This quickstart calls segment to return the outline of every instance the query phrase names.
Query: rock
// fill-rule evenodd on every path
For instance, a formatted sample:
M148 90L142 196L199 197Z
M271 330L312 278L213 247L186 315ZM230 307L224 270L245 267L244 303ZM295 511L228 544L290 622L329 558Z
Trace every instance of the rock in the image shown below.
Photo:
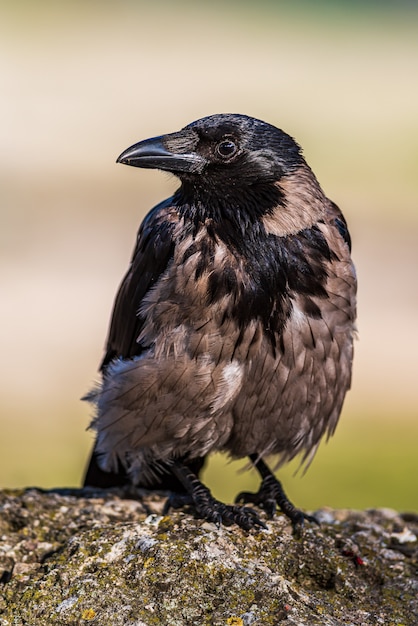
M295 538L287 519L280 515L268 522L268 530L243 531L234 526L218 528L181 511L162 517L164 497L133 490L50 490L0 491L0 625L59 625L94 624L116 626L188 625L241 626L296 625L418 625L418 515L402 515L387 509L361 511L324 509L316 513L323 522L320 527L307 524L301 538Z

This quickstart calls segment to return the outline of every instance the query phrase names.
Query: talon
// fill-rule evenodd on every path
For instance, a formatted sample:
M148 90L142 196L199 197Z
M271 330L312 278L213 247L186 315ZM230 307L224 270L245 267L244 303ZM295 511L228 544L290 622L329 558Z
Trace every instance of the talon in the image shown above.
M312 515L304 514L306 520L317 525L317 526L321 526L321 522L314 516Z
M219 513L215 513L211 515L213 523L216 525L216 526L218 530L219 530L222 524L222 517Z
M254 510L248 507L233 505L227 505L216 500L209 491L187 467L179 463L172 466L172 471L179 479L183 484L188 493L183 495L173 494L166 503L166 507L178 508L186 504L192 504L198 517L205 519L216 524L218 528L223 524L229 526L235 523L245 530L249 530L255 527L267 528Z
M320 524L314 516L306 514L302 511L296 508L287 497L280 482L275 477L264 462L256 455L250 455L250 457L262 477L262 482L258 493L244 492L240 492L236 497L235 502L250 502L255 504L264 510L269 518L273 518L276 512L277 506L289 518L293 526L295 534L301 534L303 529L305 520L316 524Z
M299 527L303 528L304 526L305 520L305 516L303 512L297 509L295 509L294 513L293 511L290 518L294 527L298 526Z
M260 490L258 493L246 492L241 492L237 495L235 499L235 503L240 502L250 502L258 506L264 510L269 518L271 519L273 518L277 508L277 504L275 498L267 498L264 500Z

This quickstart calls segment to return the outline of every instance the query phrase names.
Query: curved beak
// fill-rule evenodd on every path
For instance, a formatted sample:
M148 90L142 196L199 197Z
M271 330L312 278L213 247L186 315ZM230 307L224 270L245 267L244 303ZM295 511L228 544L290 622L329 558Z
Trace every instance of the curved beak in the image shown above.
M198 154L194 151L195 143L193 140L196 136L189 136L181 131L180 132L144 140L131 146L119 155L117 162L137 167L166 170L174 173L181 172L198 172L203 169L204 161L203 157Z

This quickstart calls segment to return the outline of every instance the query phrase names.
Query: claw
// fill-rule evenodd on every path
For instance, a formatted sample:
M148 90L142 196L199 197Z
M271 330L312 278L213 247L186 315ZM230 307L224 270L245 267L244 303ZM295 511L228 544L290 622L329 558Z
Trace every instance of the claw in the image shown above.
M258 506L266 512L269 518L273 518L275 514L277 507L289 518L292 523L295 535L301 536L305 520L319 525L318 520L313 516L309 515L298 509L289 501L283 490L281 483L271 474L264 476L258 493L245 492L241 492L235 497L235 502L249 502Z
M236 524L245 530L249 530L255 527L268 528L265 524L259 517L256 511L249 507L234 505L227 505L215 499L211 494L208 488L204 486L188 467L178 462L174 462L171 467L172 472L180 480L188 494L174 494L168 498L164 510L166 513L170 507L177 508L188 504L192 504L198 517L205 519L216 524L219 528L222 524L229 525Z
M229 526L235 523L246 531L256 527L267 529L267 527L254 510L248 507L244 507L235 505L227 505L219 502L211 497L211 501L206 503L205 507L200 509L195 505L197 512L200 516L215 522L219 528L221 524Z
M266 525L259 517L256 511L249 507L233 505L225 505L214 498L207 489L199 491L199 495L195 498L188 494L173 494L168 497L163 509L163 515L167 514L171 508L178 509L188 505L194 506L197 516L214 523L219 529L222 524L228 527L235 523L246 531L256 527L267 529Z
M263 500L260 496L260 492L256 493L248 492L240 492L236 497L234 501L235 503L242 502L240 503L249 502L258 506L264 510L269 518L270 520L274 517L277 507L276 499L270 498Z

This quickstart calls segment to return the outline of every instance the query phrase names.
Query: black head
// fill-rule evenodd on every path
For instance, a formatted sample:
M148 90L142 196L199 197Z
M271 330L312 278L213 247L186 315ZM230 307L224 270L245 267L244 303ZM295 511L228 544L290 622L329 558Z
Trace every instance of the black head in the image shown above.
M118 158L118 162L138 167L162 169L173 173L183 182L208 186L227 182L231 185L239 187L262 183L272 183L291 173L304 162L300 148L292 138L281 130L267 123L244 115L234 114L217 114L197 120L178 132L142 141L125 150Z

